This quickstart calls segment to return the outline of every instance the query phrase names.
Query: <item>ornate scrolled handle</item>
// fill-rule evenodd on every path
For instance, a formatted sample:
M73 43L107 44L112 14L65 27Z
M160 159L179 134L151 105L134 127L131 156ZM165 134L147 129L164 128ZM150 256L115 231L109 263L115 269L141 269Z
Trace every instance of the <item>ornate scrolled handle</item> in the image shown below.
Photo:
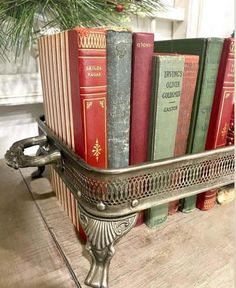
M53 163L57 162L61 159L61 155L60 151L56 150L54 150L50 152L45 155L36 156L32 156L24 155L24 149L33 146L37 145L42 146L46 146L48 142L47 141L47 137L44 135L28 138L15 142L5 154L5 158L7 165L16 169L20 168L29 167L35 167L42 166Z

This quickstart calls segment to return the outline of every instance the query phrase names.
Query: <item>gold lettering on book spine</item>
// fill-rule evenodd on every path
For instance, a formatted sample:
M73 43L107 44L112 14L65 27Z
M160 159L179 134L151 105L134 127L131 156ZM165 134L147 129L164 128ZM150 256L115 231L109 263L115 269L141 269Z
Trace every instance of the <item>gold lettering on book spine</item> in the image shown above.
M100 154L101 154L102 149L99 143L97 138L96 137L96 141L93 147L92 152L93 156L97 157L96 158L97 163L98 162Z
M149 48L153 47L153 44L152 43L144 42L138 42L137 45L137 47L142 48Z
M102 49L106 48L106 38L105 33L99 32L101 33L96 33L92 32L94 33L90 33L83 35L80 34L78 38L78 45L79 49L85 49L83 48L92 49Z
M214 207L215 203L215 199L213 198L211 199L205 200L204 203L204 208L206 209L210 209Z
M227 91L225 91L224 94L225 99L227 99L231 94L231 92Z
M104 100L100 100L99 102L101 107L104 108Z
M92 107L93 102L91 101L87 101L86 104L86 109L88 109Z
M222 138L226 138L224 137L226 136L228 131L229 125L226 123L221 132L221 133Z

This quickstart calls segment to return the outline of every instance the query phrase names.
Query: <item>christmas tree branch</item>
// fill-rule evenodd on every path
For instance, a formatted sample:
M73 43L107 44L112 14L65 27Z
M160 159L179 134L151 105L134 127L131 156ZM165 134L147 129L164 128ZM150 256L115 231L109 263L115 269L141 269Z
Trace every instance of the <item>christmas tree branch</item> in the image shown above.
M22 52L30 48L35 38L39 36L38 34L43 27L56 27L62 30L69 29L76 26L86 27L105 26L120 26L127 18L140 12L150 13L154 11L165 9L165 5L159 0L122 0L121 2L114 0L107 1L103 0L4 0L0 0L0 58L6 57L6 51L14 51L17 57ZM122 7L122 11L117 9L118 4Z

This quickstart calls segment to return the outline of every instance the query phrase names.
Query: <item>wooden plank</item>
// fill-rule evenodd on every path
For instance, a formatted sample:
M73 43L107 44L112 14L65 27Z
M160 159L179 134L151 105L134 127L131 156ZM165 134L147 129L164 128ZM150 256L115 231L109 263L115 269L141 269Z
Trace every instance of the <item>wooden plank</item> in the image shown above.
M49 232L31 196L19 171L14 170L6 166L3 160L0 161L0 253L0 288L32 288L73 287L77 287L71 276L65 263L61 257Z
M116 253L111 263L110 272L110 288L187 288L191 287L198 288L233 288L234 268L233 270L234 240L233 218L234 210L234 206L232 202L231 204L224 206L218 206L211 210L206 212L197 210L188 214L178 213L168 218L168 221L161 227L155 230L148 229L145 225L132 229L116 246ZM49 226L50 226L75 274L83 287L88 287L82 284L89 269L89 257L83 246L79 241L73 226L54 196L47 199L40 197L37 202ZM30 175L32 169L22 169L26 181L30 182Z

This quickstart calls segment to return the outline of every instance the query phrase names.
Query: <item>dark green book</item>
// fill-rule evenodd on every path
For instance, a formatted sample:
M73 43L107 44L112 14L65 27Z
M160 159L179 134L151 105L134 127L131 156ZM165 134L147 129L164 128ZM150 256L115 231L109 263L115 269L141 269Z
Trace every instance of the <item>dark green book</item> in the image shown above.
M174 154L179 108L180 99L182 87L182 83L184 67L184 56L180 56L154 55L153 60L153 67L152 88L150 121L149 142L149 159L150 161L173 157ZM157 226L166 220L168 213L168 204L163 204L145 211L145 223L152 228Z
M191 39L178 39L163 41L155 41L154 52L161 52L199 55L199 70L195 93L194 97L188 142L187 153L195 153L205 151L205 145L209 123L212 104L213 100L216 81L222 48L223 46L223 39L217 38L195 38ZM196 196L192 196L182 200L182 212L189 212L196 208Z

